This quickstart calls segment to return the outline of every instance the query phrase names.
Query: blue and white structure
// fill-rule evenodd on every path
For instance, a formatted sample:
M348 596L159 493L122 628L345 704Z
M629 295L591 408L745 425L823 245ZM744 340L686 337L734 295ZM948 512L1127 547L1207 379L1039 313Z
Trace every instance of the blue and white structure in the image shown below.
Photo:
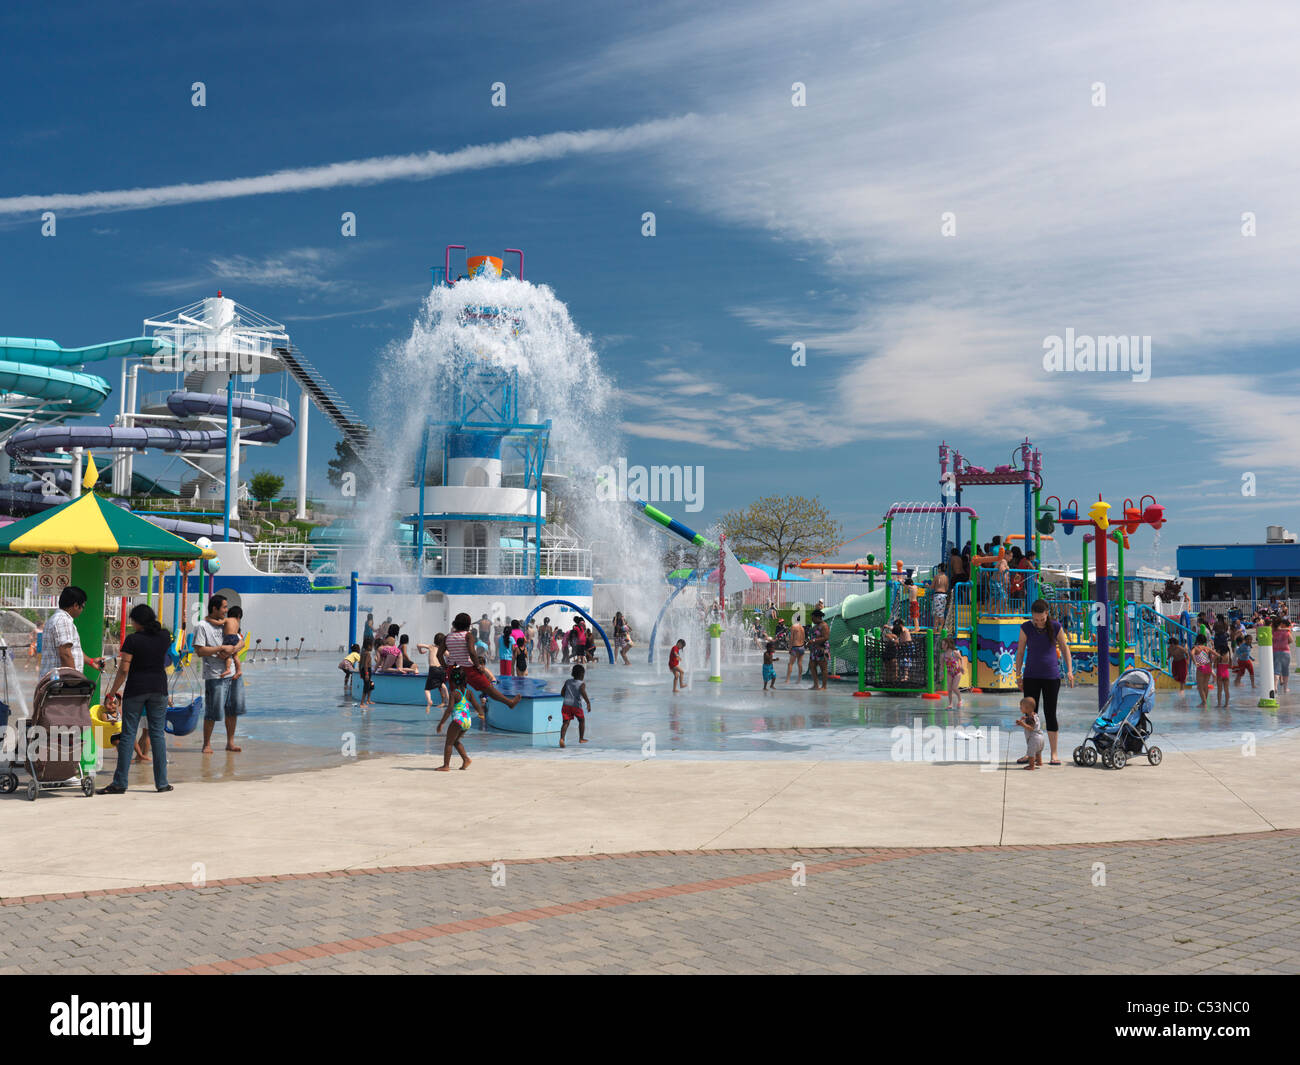
M396 492L398 527L411 532L398 540L402 573L360 572L359 615L374 614L377 625L388 617L421 640L448 629L456 612L499 619L524 618L539 604L565 601L546 610L553 620L568 624L574 609L591 613L593 597L591 551L570 529L548 523L548 487L566 475L554 460L548 463L551 424L536 408L521 409L519 369L501 366L486 357L467 355L458 367L446 404L423 422L406 486ZM305 650L339 648L347 638L351 612L349 574L363 564L361 547L323 542L311 544L213 543L221 567L208 588L244 606L249 631L264 637L288 636L295 647L302 636ZM483 255L467 260L470 277L501 278L501 259ZM509 319L509 309L482 306L466 316L465 328L476 328L479 319ZM200 594L198 577L190 577L189 602L195 605ZM447 284L445 271L435 271L435 284ZM169 576L164 591L170 598L176 578Z

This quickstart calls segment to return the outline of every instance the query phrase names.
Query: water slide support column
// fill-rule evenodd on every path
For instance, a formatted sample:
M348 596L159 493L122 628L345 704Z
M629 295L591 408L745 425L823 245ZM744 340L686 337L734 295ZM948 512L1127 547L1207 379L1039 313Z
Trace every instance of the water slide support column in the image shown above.
M1116 533L1116 543L1118 555L1118 573L1119 579L1117 605L1119 664L1119 669L1122 674L1125 667L1126 645L1128 635L1126 621L1127 604L1125 586L1125 574L1123 532Z
M419 589L423 590L425 542L425 483L427 467L429 428L426 422L422 435L419 462L416 474L418 501L417 507L418 511L415 532L416 567L417 577L420 581ZM448 560L449 553L444 550L444 563ZM445 563L442 571L448 572Z
M72 499L80 497L82 490L83 466L83 450L80 446L73 449L73 461L72 484L69 494Z
M232 494L231 489L232 453L234 449L233 430L233 404L234 376L232 373L227 383L226 436L224 517L223 522L223 540L230 543L231 505Z
M296 519L305 521L307 514L308 425L310 406L310 398L305 389L300 389L298 424L298 477Z
M1081 605L1091 601L1088 557L1088 547L1089 539L1085 535L1083 539L1082 552L1082 572ZM1091 634L1091 618L1090 611L1085 610L1082 625L1082 634L1085 639Z
M133 427L137 407L138 374L139 365L132 367L128 375L127 394L125 398L126 409L124 422L127 427ZM132 490L134 469L134 449L127 448L124 453L123 472L123 486L121 495L129 496Z
M124 475L129 449L122 447L117 449L113 465L112 489L115 495L122 495L126 494L123 488L124 480ZM121 380L119 398L119 416L116 423L125 427L127 367L127 360L123 358L121 370Z
M892 516L885 521L885 567L882 575L884 580L886 595L886 619L891 618L892 562Z

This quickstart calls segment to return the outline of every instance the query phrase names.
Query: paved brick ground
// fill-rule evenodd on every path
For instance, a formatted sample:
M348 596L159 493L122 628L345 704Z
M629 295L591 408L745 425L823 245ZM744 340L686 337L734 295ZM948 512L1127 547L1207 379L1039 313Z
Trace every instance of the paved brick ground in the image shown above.
M506 865L504 885L494 886L491 864L398 871L358 871L194 888L132 889L45 901L9 899L0 910L0 974L148 972L528 973L843 972L924 973L969 972L1300 973L1300 830L1180 841L1043 847L782 852L703 852L555 859ZM806 884L794 885L794 862L806 863ZM1094 862L1105 864L1105 886L1094 886Z

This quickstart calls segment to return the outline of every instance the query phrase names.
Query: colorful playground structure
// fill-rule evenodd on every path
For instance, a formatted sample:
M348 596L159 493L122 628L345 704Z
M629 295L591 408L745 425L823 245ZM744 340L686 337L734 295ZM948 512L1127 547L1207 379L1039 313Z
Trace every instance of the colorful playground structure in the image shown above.
M1169 640L1194 641L1195 634L1149 605L1125 601L1125 552L1131 536L1144 526L1159 530L1166 522L1165 509L1150 496L1126 501L1112 523L1112 506L1099 498L1083 511L1075 500L1042 499L1042 454L1028 439L1016 447L1011 463L990 470L972 465L946 443L940 446L941 503L893 504L884 515L885 557L879 567L883 586L850 597L828 610L832 656L857 672L859 692L916 693L936 697L946 686L941 660L945 639L952 638L963 662L961 687L989 692L1016 692L1015 657L1022 625L1031 618L1031 604L1041 597L1066 631L1077 682L1097 684L1099 705L1105 705L1112 679L1131 667L1148 668L1161 688L1178 687L1170 669ZM997 538L993 554L980 554L978 512L962 502L964 489L985 486L1022 486L1026 503L1024 532ZM894 521L912 515L937 516L941 533L934 566L909 569L910 586L894 557ZM1058 524L1066 538L1082 528L1082 582L1075 586L1061 575L1042 572L1041 541L1051 540ZM1107 577L1108 545L1116 545L1118 566L1116 577ZM1032 553L1010 555L1010 540L1033 544ZM935 594L935 579L941 571L948 577L948 591ZM885 632L901 621L907 636L901 640ZM962 519L969 521L969 540L963 551ZM1089 572L1089 547L1095 551L1095 567ZM910 615L911 595L916 594L917 615ZM1112 598L1110 580L1116 580L1117 594Z

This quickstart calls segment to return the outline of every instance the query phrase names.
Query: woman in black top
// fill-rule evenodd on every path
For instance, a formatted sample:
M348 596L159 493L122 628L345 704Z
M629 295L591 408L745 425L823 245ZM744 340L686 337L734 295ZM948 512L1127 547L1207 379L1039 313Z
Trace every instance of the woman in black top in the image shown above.
M152 608L144 604L137 604L128 615L134 629L122 645L118 669L112 685L104 699L105 709L112 709L119 690L125 685L122 701L122 730L118 744L118 761L112 784L100 790L100 794L120 794L126 792L133 748L142 713L146 715L152 751L154 780L157 792L170 792L174 787L168 783L165 732L166 713L168 706L168 685L165 667L171 636L160 624Z

